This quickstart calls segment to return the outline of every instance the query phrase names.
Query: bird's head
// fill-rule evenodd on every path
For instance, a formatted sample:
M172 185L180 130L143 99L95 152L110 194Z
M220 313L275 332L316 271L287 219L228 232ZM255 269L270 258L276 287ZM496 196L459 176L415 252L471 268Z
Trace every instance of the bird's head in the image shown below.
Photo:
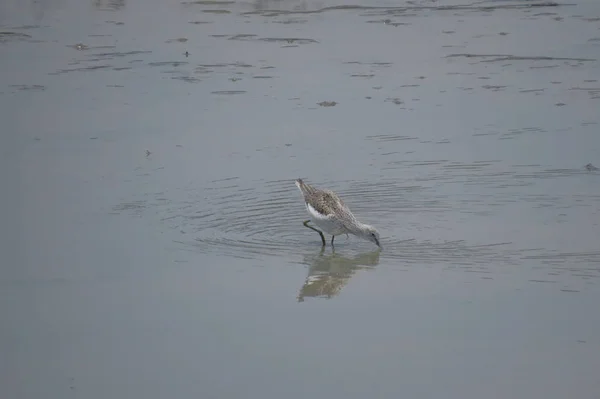
M362 233L363 238L374 243L379 247L382 248L382 246L380 242L380 235L376 228L373 228L375 227L369 225L365 225L365 226Z

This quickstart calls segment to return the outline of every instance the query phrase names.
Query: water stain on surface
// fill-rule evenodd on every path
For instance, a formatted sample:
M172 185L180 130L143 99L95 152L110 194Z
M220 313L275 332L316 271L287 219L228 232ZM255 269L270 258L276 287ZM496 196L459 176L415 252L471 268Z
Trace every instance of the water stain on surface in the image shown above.
M399 98L393 97L395 98L389 97L384 100L384 102L390 102L396 105L400 105L404 104L404 101Z
M95 7L99 10L104 11L118 11L125 7L126 0L93 0L93 3Z
M393 63L391 62L371 62L351 61L346 61L342 63L344 64L351 65L364 65L376 67L388 67L393 65Z
M223 9L216 9L214 10L205 10L201 11L204 13L219 14L230 14L231 12L231 11Z
M308 20L307 19L291 18L289 19L278 21L271 21L274 23L278 23L286 25L295 24L304 24L308 22Z
M47 28L51 27L47 25L41 26L43 25L34 24L32 25L26 25L16 26L9 29L20 30L30 30L43 28Z
M194 1L185 1L180 4L189 5L228 5L235 4L235 1L221 0L198 0Z
M483 85L481 87L487 90L498 91L500 91L506 88L508 86L496 85Z
M114 206L112 210L111 214L120 214L124 212L137 216L141 216L143 210L145 210L147 206L146 201L139 200L141 201L134 201L124 202Z
M507 54L479 54L461 53L459 54L450 54L444 57L447 58L468 58L483 59L479 62L488 62L511 61L572 61L587 62L596 61L596 59L588 58L579 58L559 57L537 56L518 56Z
M545 89L523 89L519 90L519 93L540 93L544 92Z
M304 38L293 38L295 37L287 38L279 38L273 37L275 38L262 38L258 40L269 42L284 42L290 44L302 44L319 43L317 40Z
M137 50L132 51L122 52L109 52L101 53L87 54L88 57L94 57L93 59L89 59L86 61L91 61L108 60L116 58L128 57L128 56L144 54L149 54L153 52L148 50L147 51Z
M253 67L253 65L241 62L236 62L234 63L224 63L206 64L202 64L198 65L198 68L222 68L226 67L237 68L249 68Z
M383 134L381 135L372 135L366 136L366 139L384 142L391 141L415 140L419 139L416 137L401 135L389 135Z
M4 31L0 31L0 43L5 43L13 41L27 41L33 37L31 35L19 32Z
M246 93L246 91L240 90L223 90L221 91L212 91L211 94L224 95L233 95L242 94Z
M396 27L401 26L408 26L412 24L405 22L397 22L393 21L390 19L381 19L379 20L369 20L365 22L367 23L371 23L384 24L384 25Z
M162 61L158 62L152 62L148 63L149 66L156 67L168 66L177 67L188 64L188 62L184 61Z
M192 76L176 76L178 77L173 77L170 79L180 80L187 83L197 83L201 82L201 80Z
M590 99L596 99L600 98L600 87L596 88L597 87L588 87L590 88L582 87L573 87L568 90L579 91L585 91L590 95Z
M243 13L247 15L256 14L269 17L292 14L317 14L334 11L362 11L364 15L391 15L398 14L406 16L408 12L415 12L424 11L428 12L435 11L445 12L452 11L474 11L487 12L496 10L527 9L549 7L556 7L568 4L563 4L552 2L534 2L525 4L473 5L446 5L438 6L434 5L430 6L424 5L411 5L400 7L372 6L354 5L340 5L325 7L313 10L293 10L271 9L262 8L257 10Z
M38 92L45 91L46 87L43 85L12 85L9 87L13 87L21 91L31 91Z
M332 107L338 104L334 101L323 101L316 104L320 105L318 106L325 107Z
M241 40L245 41L252 40L258 36L254 34L237 34L232 36L231 36L227 39L230 40Z
M76 68L65 69L61 69L55 72L51 73L48 74L50 75L57 75L74 72L86 72L111 68L114 66L110 65L97 65L95 66L91 66Z
M165 42L166 43L184 43L188 41L188 39L186 38L181 37L181 38L170 39Z

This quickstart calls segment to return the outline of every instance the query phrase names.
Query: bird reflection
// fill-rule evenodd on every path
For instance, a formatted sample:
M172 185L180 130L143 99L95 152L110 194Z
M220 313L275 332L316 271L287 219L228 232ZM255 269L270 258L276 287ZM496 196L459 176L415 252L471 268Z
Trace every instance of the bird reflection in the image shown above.
M305 297L321 297L329 299L339 294L342 289L348 282L357 270L371 269L379 263L380 250L364 253L351 258L346 257L335 253L324 255L324 248L319 253L315 255L305 256L304 263L309 264L310 266L308 275L298 294L298 302L303 302Z

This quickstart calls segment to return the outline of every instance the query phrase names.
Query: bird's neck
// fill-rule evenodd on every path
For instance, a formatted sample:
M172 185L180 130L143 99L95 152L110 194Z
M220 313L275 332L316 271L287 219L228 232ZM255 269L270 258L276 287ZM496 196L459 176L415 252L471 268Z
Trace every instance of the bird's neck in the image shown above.
M370 228L370 226L368 225L357 221L356 224L351 227L351 233L355 235L367 235Z

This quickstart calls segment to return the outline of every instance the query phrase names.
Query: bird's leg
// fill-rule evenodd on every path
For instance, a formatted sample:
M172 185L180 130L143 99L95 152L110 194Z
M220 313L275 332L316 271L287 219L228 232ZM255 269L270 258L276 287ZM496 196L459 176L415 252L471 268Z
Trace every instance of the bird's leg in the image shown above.
M315 231L319 233L322 241L322 245L325 246L326 246L326 241L322 231L319 230L314 227L308 225L308 224L310 221L311 220L307 220L303 222L303 224L304 226Z
M334 240L335 236L333 234L332 236L331 243L332 247L334 244Z

